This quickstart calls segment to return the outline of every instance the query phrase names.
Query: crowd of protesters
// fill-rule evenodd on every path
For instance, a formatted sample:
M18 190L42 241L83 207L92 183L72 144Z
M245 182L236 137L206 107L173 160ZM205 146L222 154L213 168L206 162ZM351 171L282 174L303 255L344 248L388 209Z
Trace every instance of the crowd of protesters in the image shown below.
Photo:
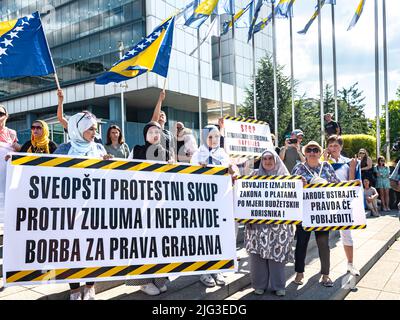
M49 137L49 129L46 121L36 120L31 125L31 139L20 145L15 131L6 127L8 114L5 106L0 105L0 146L7 146L10 150L18 152L83 156L106 159L118 158L163 161L171 163L180 162L206 166L220 165L227 166L234 179L238 173L248 169L247 164L234 165L223 147L224 124L222 118L217 125L208 125L202 129L199 147L191 129L185 127L184 122L176 122L174 133L169 131L165 127L167 116L161 109L165 96L165 91L161 92L151 119L143 128L143 144L137 145L130 149L124 139L123 133L118 125L113 124L108 128L104 147L97 132L98 124L96 116L88 111L82 111L66 119L63 112L64 93L58 89L58 103L57 116L69 138L67 143L57 146ZM399 163L391 174L384 157L379 157L375 167L366 149L362 149L351 159L343 155L343 142L340 125L334 121L332 114L325 114L325 130L328 137L325 150L315 141L303 143L304 131L297 129L286 136L284 146L269 148L263 152L258 166L248 175L301 175L304 184L315 183L336 182L361 179L364 187L365 205L373 216L379 216L379 211L390 211L389 191L393 180L396 187L400 188ZM304 273L307 250L311 232L305 232L302 226L280 225L245 225L245 246L249 256L250 277L255 294L262 294L267 290L272 290L278 296L285 296L285 264L294 262L296 275L294 279L295 284L300 285L304 284ZM321 284L326 287L332 287L333 283L329 276L330 266L329 231L314 231L321 265ZM126 285L140 286L141 291L149 295L159 295L167 290L168 278L149 278L143 279L127 280ZM353 264L353 240L350 230L340 231L347 262L347 271L356 276L360 274ZM70 300L95 300L94 282L90 282L85 284L83 297L78 283L70 284L71 291ZM202 275L199 280L207 287L225 284L224 274L219 273ZM294 238L297 240L294 248Z

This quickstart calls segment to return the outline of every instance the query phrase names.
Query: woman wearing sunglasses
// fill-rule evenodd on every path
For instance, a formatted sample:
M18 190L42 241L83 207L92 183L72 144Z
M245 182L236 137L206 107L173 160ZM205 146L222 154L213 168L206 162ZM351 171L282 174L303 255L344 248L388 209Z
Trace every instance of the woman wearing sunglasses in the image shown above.
M94 142L97 129L97 120L95 116L88 112L82 112L76 114L69 118L68 123L68 133L70 138L70 142L60 145L54 153L55 154L59 154L75 156L86 156L94 158L102 158L105 160L112 158L112 156L107 154L107 152L101 144ZM84 291L83 300L95 300L95 290L93 282L87 282ZM82 300L79 283L70 283L71 292L70 293L70 300Z
M339 183L340 181L336 175L335 171L331 165L327 162L320 162L322 152L322 148L316 141L311 141L303 147L303 153L306 159L305 163L300 163L293 168L292 175L301 175L307 183ZM307 248L311 233L304 230L301 224L296 226L297 240L295 254L295 266L296 276L294 280L295 284L303 285L305 263ZM334 282L329 278L330 262L329 231L315 231L315 235L318 248L321 266L322 284L326 287L332 287Z
M369 156L367 150L363 148L359 150L358 155L358 159L360 160L361 172L362 180L366 178L369 179L370 182L372 186L375 186L375 178L373 172L373 164L372 160Z
M50 154L54 153L57 148L57 146L54 142L49 139L49 128L46 122L41 120L37 120L32 123L31 129L31 139L25 143L21 148L20 152Z

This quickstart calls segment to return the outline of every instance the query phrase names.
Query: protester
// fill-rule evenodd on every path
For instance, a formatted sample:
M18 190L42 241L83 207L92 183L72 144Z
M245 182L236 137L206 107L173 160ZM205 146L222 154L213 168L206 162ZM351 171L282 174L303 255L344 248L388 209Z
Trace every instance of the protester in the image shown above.
M297 139L296 146L297 148L301 153L303 145L302 144L304 138L304 134L302 130L298 129L295 129L291 134L291 139L295 140L296 139Z
M176 142L177 140L176 147L177 145L176 153L178 162L183 162L190 163L190 160L195 151L197 151L198 148L196 140L193 134L191 129L185 128L182 122L177 122L176 127Z
M399 172L400 166L400 159L397 159L397 162L395 168L391 174L389 178L390 178L390 183L391 187L396 194L397 194L397 196L400 191L400 170ZM400 218L400 200L397 204L398 209L399 213L399 220ZM399 199L399 197L395 197L398 199Z
M13 130L6 127L6 122L8 118L8 113L5 106L4 105L0 105L0 147L3 147L12 150L16 151L20 151L21 147L18 143L18 139L17 136L16 131Z
M389 167L385 165L385 158L381 155L378 159L377 164L374 168L374 172L376 176L376 182L375 186L378 190L379 188L379 193L382 205L382 211L386 211L386 212L390 211L389 205L390 201L389 199L390 183L389 177L390 175L390 171Z
M96 158L110 159L112 156L108 155L105 149L101 144L94 142L97 128L97 120L95 116L88 112L80 112L70 117L68 121L68 132L70 139L69 143L61 144L53 154L59 154L75 156L86 156ZM87 282L84 291L83 300L95 300L95 290L93 282ZM70 300L82 300L79 283L70 283Z
M285 139L285 146L282 147L279 155L281 159L284 163L287 169L288 169L290 173L296 165L297 163L306 161L302 153L299 149L299 142L296 135L291 135L291 136Z
M281 148L277 147L275 147L275 144L276 140L275 135L271 133L271 142L274 147L275 152L279 155L281 150Z
M364 195L366 200L367 206L371 211L372 216L378 217L380 216L378 206L378 193L376 189L374 187L370 186L370 182L368 178L364 178L363 180L364 190Z
M369 156L367 150L363 148L359 150L358 154L358 158L361 162L361 173L362 179L367 178L368 178L372 186L373 185L375 184L375 179L373 175L373 164L372 160Z
M136 145L132 150L128 158L131 159L149 160L158 161L170 161L170 154L168 150L161 144L162 136L162 130L160 124L157 122L151 121L144 126L143 132L145 144L143 145Z
M293 175L300 175L304 178L303 182L312 183L338 183L340 181L336 175L334 170L328 162L320 162L320 158L322 154L322 148L316 141L311 141L303 147L303 152L305 155L306 161L295 166L292 172ZM295 254L295 266L296 276L294 282L299 285L303 284L305 263L307 248L311 233L304 230L301 224L299 224L296 231L297 239ZM322 284L326 287L332 287L334 282L329 278L330 264L329 231L314 231L318 248L321 265Z
M160 93L159 98L158 100L151 119L152 122L158 122L160 125L162 130L161 135L161 143L164 149L168 150L168 153L171 159L175 158L174 152L174 148L175 142L173 136L170 131L166 130L165 128L165 124L167 121L167 117L164 111L161 111L161 107L164 100L165 100L166 94L164 90L163 89Z
M333 114L332 113L328 113L324 115L325 125L324 124L325 129L325 133L326 137L330 137L332 135L341 135L341 132L339 124L331 119L333 118Z
M337 176L341 181L349 181L357 179L361 179L360 168L355 158L351 159L344 157L341 153L343 149L343 140L341 136L333 135L328 138L327 143L327 148L323 154L323 160L327 161L331 164L334 169ZM352 275L359 276L360 272L354 267L353 262L354 251L352 235L350 230L340 230L340 233L344 249L347 259L347 271L351 273Z
M294 232L291 225L261 224L245 224L245 244L249 257L250 274L251 278L252 286L255 290L254 293L260 295L270 288L278 296L285 296L285 274L284 270L285 264L294 261L294 252L292 248L294 240ZM273 149L268 149L262 153L259 169L254 171L251 175L265 176L268 175L289 175L289 172L277 154Z
M220 131L216 126L212 125L207 125L202 131L202 144L199 149L199 150L194 153L191 160L192 164L205 166L210 165L215 165L230 166L230 160L228 155L223 148L220 147ZM200 276L200 280L205 286L210 287L214 287L216 284L221 285L225 285L225 281L224 277L222 273L216 273L214 274L204 274Z
M23 144L19 152L35 153L52 154L57 149L57 145L49 139L49 128L46 122L41 120L37 120L32 123L31 130L31 139Z
M107 153L111 155L115 158L121 158L125 159L129 157L130 151L128 145L125 143L123 135L120 128L116 125L111 125L107 131L107 142L105 146L104 146Z

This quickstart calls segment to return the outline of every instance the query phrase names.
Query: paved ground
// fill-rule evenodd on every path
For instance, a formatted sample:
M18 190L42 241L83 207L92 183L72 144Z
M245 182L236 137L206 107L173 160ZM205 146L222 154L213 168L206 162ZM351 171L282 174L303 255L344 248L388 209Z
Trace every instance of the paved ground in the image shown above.
M349 293L345 300L400 300L400 237L389 249L372 268L362 280L357 284L357 289Z
M310 243L306 261L305 284L301 286L293 285L294 271L293 264L288 264L285 269L287 282L287 294L284 300L295 299L311 299L315 300L338 299L344 299L348 293L359 281L356 294L361 294L362 289L368 290L383 291L388 294L400 294L399 290L400 286L399 272L400 254L399 242L394 240L400 236L400 222L395 211L378 218L368 218L367 230L358 230L353 232L355 243L355 263L361 272L361 277L354 278L346 274L346 261L342 245L337 232L331 232L330 238L331 250L331 277L335 284L333 288L324 288L319 283L319 262L317 249L313 240ZM226 274L226 285L212 288L205 288L198 280L199 276L171 277L167 292L155 297L150 297L140 292L138 287L127 287L122 281L104 282L96 283L96 297L100 300L177 300L185 299L192 300L224 299L233 300L271 300L280 299L270 293L259 296L254 295L250 283L248 257L242 245L238 247L240 259L238 272ZM30 286L0 287L0 300L68 299L69 293L69 288L67 284L47 284L49 285ZM377 267L383 263L383 268L384 276L366 282L368 277L363 278L378 260ZM385 259L379 259L386 253ZM377 286L372 287L373 280ZM391 249L386 251L391 245Z

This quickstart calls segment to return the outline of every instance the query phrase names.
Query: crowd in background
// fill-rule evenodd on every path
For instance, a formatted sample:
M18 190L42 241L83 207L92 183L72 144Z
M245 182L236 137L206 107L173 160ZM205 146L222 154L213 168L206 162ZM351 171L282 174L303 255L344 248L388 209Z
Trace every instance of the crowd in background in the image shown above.
M69 138L68 142L57 146L49 137L49 129L47 123L38 119L33 122L31 128L31 139L20 145L15 131L5 127L8 114L5 106L0 105L0 146L6 145L16 152L86 156L107 159L117 158L190 163L203 166L216 165L227 166L233 178L239 174L262 175L301 175L304 183L336 182L359 179L363 182L366 208L371 211L371 216L379 216L381 211L389 211L393 203L390 190L400 191L399 162L392 172L381 155L374 164L366 149L360 149L357 155L344 155L340 124L334 121L332 114L325 114L325 132L327 137L327 146L325 150L315 141L303 142L304 132L298 129L287 135L283 147L268 148L262 155L259 163L253 166L241 163L233 163L224 149L224 123L222 118L216 125L207 125L201 132L200 147L191 129L185 127L184 122L177 122L172 133L166 129L167 117L161 108L166 92L161 92L151 119L143 128L143 144L130 147L125 142L123 134L119 126L114 124L108 128L104 145L97 132L98 122L95 115L88 111L82 111L66 119L63 113L63 91L58 89L58 105L57 116ZM290 225L256 225L245 225L245 243L250 261L251 278L255 294L262 294L267 290L273 290L277 296L285 296L285 280L284 265L294 261L296 274L294 281L297 285L303 285L306 254L311 232L305 232L301 225L296 226L296 230ZM315 231L321 265L321 284L326 287L332 287L333 283L329 276L330 264L329 231ZM141 290L149 295L156 295L167 291L168 278L151 278L127 281L127 285L141 286ZM357 276L360 272L353 266L353 241L349 229L340 233L348 263L347 271ZM82 297L79 284L71 284L71 300L92 300L95 296L94 283L86 283ZM222 273L201 275L200 280L207 287L226 284ZM297 241L294 250L293 245L295 237ZM254 168L252 172L245 171Z

